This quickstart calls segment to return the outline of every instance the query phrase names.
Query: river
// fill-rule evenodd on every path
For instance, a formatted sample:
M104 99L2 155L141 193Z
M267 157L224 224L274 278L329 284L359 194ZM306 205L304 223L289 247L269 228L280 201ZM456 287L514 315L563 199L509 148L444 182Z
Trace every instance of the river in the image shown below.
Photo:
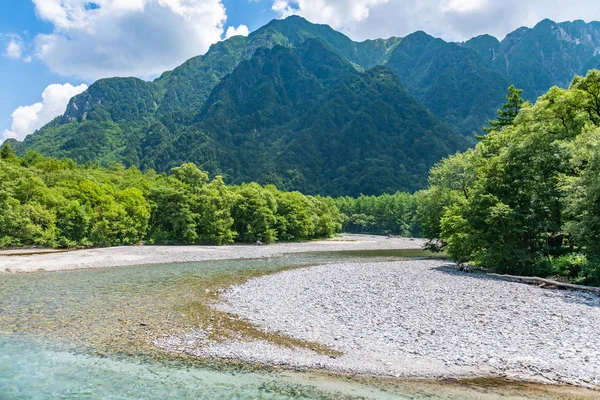
M244 365L233 362L184 358L163 353L153 346L153 340L167 333L180 332L209 322L206 314L220 287L241 282L248 278L285 269L346 260L388 261L426 255L417 251L402 250L381 252L335 252L286 255L269 259L221 261L18 274L0 274L0 399L188 399L243 399L446 398L534 398L547 398L547 387L501 381L390 381L312 372L297 372ZM556 387L552 397L561 398L564 391L588 398L589 392Z

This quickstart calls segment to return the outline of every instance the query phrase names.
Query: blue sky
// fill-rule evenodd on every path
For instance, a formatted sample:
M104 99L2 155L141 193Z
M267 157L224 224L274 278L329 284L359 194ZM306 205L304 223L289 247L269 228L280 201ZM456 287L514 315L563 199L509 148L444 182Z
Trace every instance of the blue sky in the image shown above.
M420 29L448 40L464 40L481 33L490 33L500 38L520 26L532 26L545 17L560 21L577 19L600 20L600 7L587 0L528 0L507 0L500 2L491 0L339 0L0 0L0 142L7 137L22 138L63 112L70 97L80 92L97 79L112 76L137 76L144 79L150 79L194 56L205 52L211 44L233 34L248 34L274 18L282 18L292 14L301 15L313 22L328 24L357 40L380 37L402 36Z
M31 104L39 100L43 89L51 83L64 83L71 80L64 77L58 77L50 72L41 62L34 62L26 63L20 60L15 60L3 55L0 59L0 132L10 127L11 120L10 115L16 107L26 104ZM26 31L31 37L40 32L47 32L52 30L52 26L38 20L35 16L33 2L18 0L3 0L0 10L0 34L6 34L19 33L24 35ZM7 38L2 36L2 43L5 48Z

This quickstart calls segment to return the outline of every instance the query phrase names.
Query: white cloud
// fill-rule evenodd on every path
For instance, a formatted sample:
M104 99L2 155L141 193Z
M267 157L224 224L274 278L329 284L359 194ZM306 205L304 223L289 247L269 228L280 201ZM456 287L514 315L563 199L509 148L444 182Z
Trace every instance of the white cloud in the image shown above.
M249 35L249 30L247 26L242 24L236 28L232 26L228 27L225 36L226 39L230 38L230 37L238 35L247 36Z
M522 26L532 26L545 18L561 21L578 19L591 20L600 20L600 9L595 2L587 0L571 0L566 8L564 0L507 0L502 2L491 0L307 0L272 0L272 10L280 17L296 14L318 23L326 23L357 40L380 37L403 36L418 30L422 30L446 40L461 41L485 33L489 33L501 39L508 33Z
M64 113L70 98L82 92L87 89L87 85L83 84L76 86L67 83L63 85L57 84L49 85L42 94L42 101L32 105L19 107L12 112L12 125L11 130L4 130L1 141L11 138L15 138L18 140L23 140L25 136L32 133L46 124L56 117Z
M55 26L51 34L37 36L35 42L36 56L49 66L52 71L63 76L74 76L89 81L110 76L134 76L149 78L173 68L189 58L204 53L211 44L221 40L226 20L226 10L221 0L96 0L92 2L85 0L33 0L37 16Z
M6 55L11 58L16 59L17 59L21 58L22 54L22 46L20 42L13 40L11 40L8 45L6 49Z
M19 35L13 34L6 35L9 39L8 43L5 50L5 55L13 59L21 59L23 52L23 40Z
M371 8L376 7L382 4L388 3L388 0L274 0L272 8L279 16L284 17L295 14L300 15L315 23L325 23L336 29L349 30L354 25L368 18Z

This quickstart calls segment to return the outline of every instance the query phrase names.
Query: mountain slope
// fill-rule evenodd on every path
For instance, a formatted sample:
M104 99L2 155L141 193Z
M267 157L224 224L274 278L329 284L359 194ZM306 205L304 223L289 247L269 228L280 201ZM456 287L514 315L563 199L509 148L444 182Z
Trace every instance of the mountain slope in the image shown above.
M428 35L423 32L416 32L406 37L390 55L385 65L395 72L410 94L431 110L440 119L467 136L473 137L480 132L484 122L490 117L490 113L502 103L508 83L501 75L484 62L476 52Z
M585 75L589 69L600 67L600 22L594 22L586 23L581 20L557 23L547 19L540 22L532 28L522 27L509 34L501 42L495 41L487 37L478 37L464 43L464 47L477 51L490 66L507 78L509 82L524 90L524 96L533 101L552 86L568 87L574 75Z
M175 152L184 159L193 161L212 174L222 174L230 182L257 181L263 183L276 183L279 187L300 190L306 193L342 195L377 194L391 190L412 190L423 187L427 170L439 159L466 146L466 140L457 139L455 133L437 121L433 115L408 95L392 72L380 66L361 74L337 51L319 39L311 39L294 48L278 46L271 49L259 49L251 59L243 62L214 89L204 109L199 113L193 126L187 128L171 142ZM156 154L144 158L142 164L152 162Z
M194 156L194 147L187 144L190 139L189 128L184 136L175 139L175 145L181 152L192 151L188 156L209 172L224 175L232 182L253 181L270 182L263 177L270 175L274 179L273 155L286 140L286 133L291 122L308 112L317 104L329 88L345 76L358 73L349 62L332 48L318 39L310 39L294 49L278 46L271 49L259 49L251 59L243 62L214 89L205 107L195 118L194 129L198 129L207 135L207 140L214 143L218 156L212 157L212 162L206 164L206 157ZM277 180L281 187L282 180Z
M65 114L14 146L19 154L35 149L47 155L108 164L116 162L164 171L184 161L193 161L212 174L222 174L230 183L252 180L275 183L286 189L301 189L314 193L375 193L423 187L424 179L419 174L440 158L465 146L498 109L510 82L524 88L528 99L554 85L567 86L573 74L600 67L599 23L543 21L531 29L521 28L500 41L486 34L464 43L448 43L419 31L404 38L376 39L357 43L326 25L314 24L295 16L273 21L246 37L236 36L213 45L206 54L191 59L149 83L135 78L114 78L97 81L83 93L71 99Z
M400 188L411 191L421 188L424 183L423 178L429 169L440 157L466 147L467 141L457 137L453 131L442 124L426 109L406 93L397 77L387 68L379 66L362 73L349 76L336 85L314 109L302 117L298 124L299 129L277 161L280 174L291 174L297 181L293 183L308 192L321 191L335 195L377 194L383 192L393 192Z

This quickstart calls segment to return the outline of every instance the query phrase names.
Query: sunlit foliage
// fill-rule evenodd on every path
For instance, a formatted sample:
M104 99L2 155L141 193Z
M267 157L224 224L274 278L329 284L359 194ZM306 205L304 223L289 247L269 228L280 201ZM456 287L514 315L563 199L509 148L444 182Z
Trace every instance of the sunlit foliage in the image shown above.
M153 170L143 173L134 167L127 169L118 164L103 168L91 165L81 166L68 159L59 160L31 152L22 158L16 156L8 143L0 151L0 247L38 246L51 247L76 247L130 245L142 242L174 244L227 244L235 240L249 242L257 241L268 242L329 237L341 229L342 216L331 198L305 196L297 192L291 193L281 192L273 186L264 187L257 184L227 187L219 176L209 182L208 175L191 163L172 168L168 174L156 174Z
M459 262L471 262L500 272L533 275L563 275L576 282L600 284L600 206L600 71L592 70L584 77L575 77L568 91L555 87L539 98L534 106L525 104L512 123L498 125L482 138L474 150L445 159L431 170L429 189L420 194L420 212L426 237L441 239L444 249Z

